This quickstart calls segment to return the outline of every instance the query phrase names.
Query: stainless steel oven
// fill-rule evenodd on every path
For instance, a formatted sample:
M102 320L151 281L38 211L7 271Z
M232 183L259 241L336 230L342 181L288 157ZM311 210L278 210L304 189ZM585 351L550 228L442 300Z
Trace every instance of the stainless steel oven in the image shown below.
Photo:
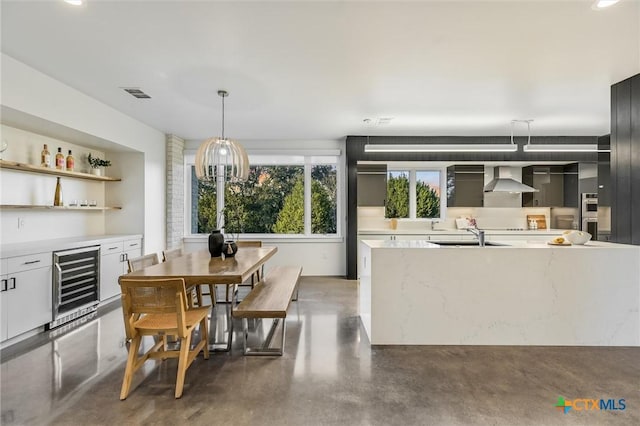
M583 193L581 197L581 215L582 223L581 230L584 231L589 232L594 240L597 239L598 203L597 194L593 193Z

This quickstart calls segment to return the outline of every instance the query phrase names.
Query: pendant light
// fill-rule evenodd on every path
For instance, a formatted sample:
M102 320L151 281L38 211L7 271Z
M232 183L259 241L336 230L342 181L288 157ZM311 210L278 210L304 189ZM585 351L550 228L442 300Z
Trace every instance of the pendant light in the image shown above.
M249 162L247 153L240 143L225 138L224 125L224 99L228 96L228 92L220 89L217 93L222 99L222 137L215 137L205 140L200 146L196 154L195 161L195 171L198 179L211 182L222 181L235 182L248 180L249 171Z

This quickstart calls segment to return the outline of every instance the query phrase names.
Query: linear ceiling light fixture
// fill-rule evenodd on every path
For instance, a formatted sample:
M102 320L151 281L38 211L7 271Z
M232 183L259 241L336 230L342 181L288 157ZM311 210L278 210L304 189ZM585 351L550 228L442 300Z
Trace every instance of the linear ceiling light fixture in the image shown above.
M205 140L200 146L196 154L195 161L195 169L196 175L199 180L215 182L218 181L227 181L232 182L247 181L249 173L249 161L247 153L240 143L225 138L224 127L224 99L228 96L228 92L220 89L217 93L222 99L222 137L215 137Z
M513 144L367 144L364 148L364 152L513 152L517 151L517 145Z
M599 152L597 144L530 144L530 123L534 120L530 119L531 120L512 120L512 143L513 141L513 124L517 122L525 122L527 125L529 134L527 143L523 148L523 152ZM609 150L602 150L602 152L609 152Z

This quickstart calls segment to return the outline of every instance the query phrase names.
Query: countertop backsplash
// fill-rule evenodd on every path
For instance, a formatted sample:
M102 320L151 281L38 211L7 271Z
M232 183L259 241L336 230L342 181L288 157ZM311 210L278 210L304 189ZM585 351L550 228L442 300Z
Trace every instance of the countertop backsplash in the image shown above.
M467 208L456 207L446 209L446 219L437 219L433 226L433 230L457 230L455 218L475 218L479 229L527 229L527 215L544 215L549 228L551 223L552 209L547 207L527 208L507 208L503 207ZM367 230L384 229L390 229L389 219L384 218L385 207L358 207L358 228ZM400 219L397 226L397 230L431 230L431 220L420 220Z

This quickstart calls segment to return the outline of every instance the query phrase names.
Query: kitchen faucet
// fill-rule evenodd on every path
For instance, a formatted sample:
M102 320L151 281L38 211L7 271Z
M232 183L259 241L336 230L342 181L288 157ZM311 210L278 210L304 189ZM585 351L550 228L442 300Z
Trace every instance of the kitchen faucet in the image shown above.
M479 242L479 246L481 247L485 247L485 231L480 229L476 226L475 228L471 228L469 227L465 229L475 235Z

